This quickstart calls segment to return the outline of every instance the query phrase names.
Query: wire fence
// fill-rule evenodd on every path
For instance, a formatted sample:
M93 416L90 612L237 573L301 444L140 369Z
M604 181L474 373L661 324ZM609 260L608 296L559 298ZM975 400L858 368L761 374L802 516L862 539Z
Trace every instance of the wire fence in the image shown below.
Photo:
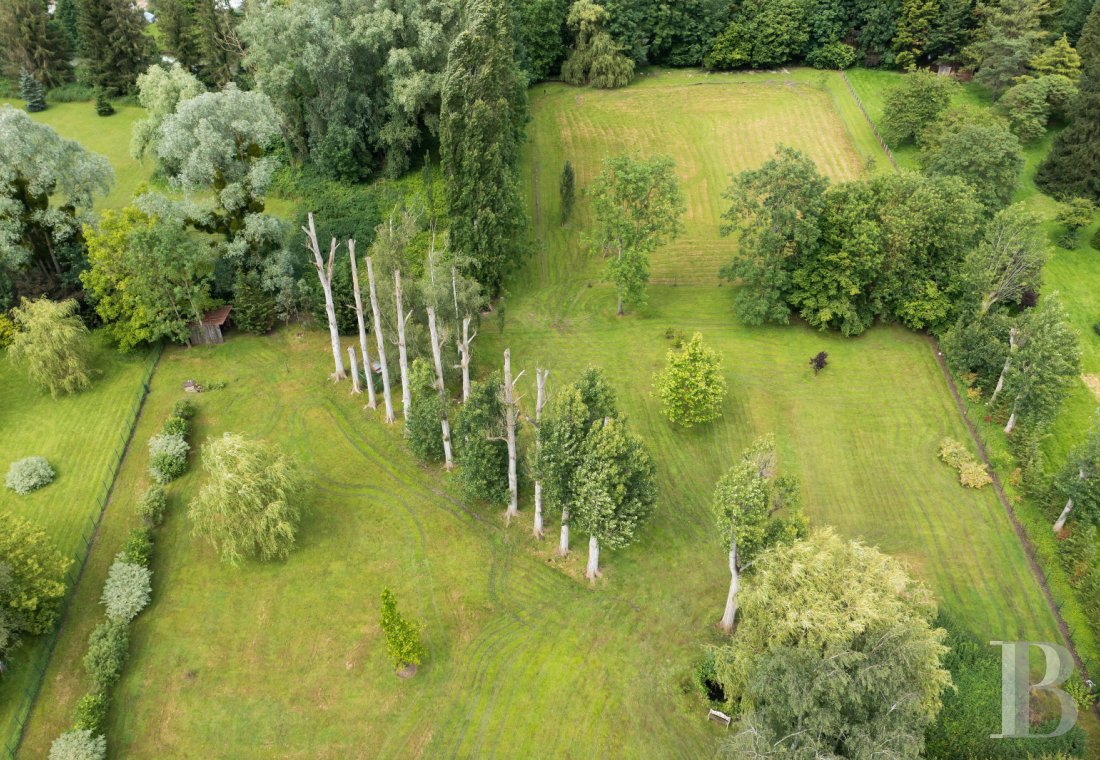
M855 90L844 70L840 70L839 73L860 110L870 126L875 137L895 170L898 170L898 164L890 148L878 130L877 126L868 113L862 101Z
M25 687L10 736L6 738L3 748L3 760L14 760L22 740L24 730L41 687L76 590L77 584L85 568L92 544L108 504L122 460L131 441L135 427L150 386L150 382L162 352L162 346L158 344L150 353L140 385L131 404L126 424L120 433L106 470L101 477L96 502L97 508L88 517L81 534L81 543L66 578L67 591L62 606L58 622L35 661L23 663L22 667L28 667L34 671L33 681Z

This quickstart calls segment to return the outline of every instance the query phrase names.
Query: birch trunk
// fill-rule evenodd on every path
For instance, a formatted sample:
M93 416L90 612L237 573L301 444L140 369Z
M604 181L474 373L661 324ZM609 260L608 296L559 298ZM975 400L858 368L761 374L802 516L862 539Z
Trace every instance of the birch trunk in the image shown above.
M336 238L332 238L328 262L326 267L321 255L312 212L308 216L308 228L302 228L308 238L309 246L314 256L314 262L325 298L326 306L326 313L329 325L330 337L334 361L334 372L331 376L335 382L346 377L343 361L339 331L337 323L332 288L333 265L337 246Z
M353 394L361 394L361 390L359 380L358 366L356 358L355 350L353 346L349 346L348 349L349 361L352 383L352 390Z
M1000 374L993 393L988 403L991 407L996 398L1003 388L1007 371L1010 369L1012 356L1016 349L1016 342L1017 331L1014 326L1009 332L1010 342L1010 351Z
M1056 534L1062 531L1074 505L1072 496L1067 501L1065 506L1055 523L1054 522L1053 531ZM1085 475L1084 468L1079 468L1079 480L1084 480Z
M1016 408L1014 404L1013 410L1010 416L1004 429L1004 434L1011 434L1016 424L1017 420Z
M722 631L728 634L732 633L737 609L736 596L739 590L739 571L737 565L736 543L734 542L729 551L729 567L731 575L731 580L724 613L720 624Z
M412 314L411 310L406 316L403 307L403 296L400 271L396 269L394 273L395 285L395 295L397 314L398 343L400 376L402 389L403 417L407 421L411 403L411 394L409 382L407 348L405 334L405 327Z
M593 534L589 541L589 556L585 574L586 578L593 582L601 574L599 570L599 545L598 540Z
M470 393L470 369L471 357L470 344L477 334L475 330L473 336L469 335L469 325L472 318L468 316L463 319L463 327L462 340L458 342L458 348L460 355L460 365L462 372L462 390L464 403L468 400Z
M536 438L536 449L541 451L541 440L538 434L538 430L541 422L541 413L546 402L545 385L549 370L536 369L536 382L537 390L535 414ZM544 538L542 485L541 478L536 478L534 484L534 512L535 510L533 533L536 539Z
M617 300L618 304L617 309L617 316L622 317L624 314L621 285L617 285ZM618 258L621 264L622 256L622 243L620 239L618 246Z
M569 554L570 541L569 528L569 517L568 510L563 508L562 513L558 554L563 557Z
M355 253L355 240L349 240L349 252L351 264L352 278L360 346L368 395L368 407L374 409L377 405L373 381L373 374L368 347L360 285L357 267L357 259Z
M432 349L437 381L437 386L441 401L441 428L445 459L445 469L453 469L453 462L449 422L447 414L447 401L444 383L444 378L442 369L441 348L436 322L434 308L428 306L427 311Z
M505 408L507 444L509 461L508 466L508 482L510 498L508 507L506 511L506 518L509 522L514 517L518 516L518 487L517 464L516 428L517 418L517 407L514 390L514 382L512 377L510 357L510 349L504 349L504 380L503 389Z
M369 284L369 290L376 341L383 384L383 391L385 406L385 412L384 421L390 425L395 421L387 362L385 352L385 345L381 322L381 316L377 296L373 272L372 259L368 256L366 260Z

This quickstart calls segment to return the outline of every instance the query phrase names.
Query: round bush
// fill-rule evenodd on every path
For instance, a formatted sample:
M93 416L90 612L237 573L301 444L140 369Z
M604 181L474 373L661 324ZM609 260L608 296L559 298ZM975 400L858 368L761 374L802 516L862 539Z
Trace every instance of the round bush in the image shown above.
M156 482L163 485L168 483L185 473L187 469L187 459L190 447L186 440L180 435L162 435L152 437L149 442L150 456L149 471Z
M128 623L132 620L148 605L151 595L151 571L144 566L117 559L110 568L101 599L106 608L107 615L111 620Z
M171 414L172 417L178 417L187 420L193 419L197 412L197 408L190 400L184 399L179 399L174 405Z
M107 691L119 678L128 656L129 630L127 623L111 620L101 622L95 627L89 637L88 648L83 661L86 671L98 690Z
M851 46L842 42L833 42L811 51L807 56L806 62L817 69L846 69L853 65L856 59L856 50Z
M182 417L172 416L167 419L162 428L162 435L176 435L185 438L190 434L191 425L189 420Z
M162 523L167 504L167 498L163 486L156 483L146 490L138 504L137 512L146 528L156 528Z
M153 541L148 529L142 527L133 529L128 535L127 539L117 557L119 561L126 563L140 565L148 568L153 550Z
M88 729L65 732L52 743L48 756L49 760L103 760L106 756L106 741L103 735L95 735Z
M6 475L5 484L7 488L21 495L25 495L42 487L52 482L55 476L55 472L46 459L38 456L31 456L12 463Z
M95 735L103 734L110 702L109 694L101 689L85 694L78 702L75 709L74 729L91 731Z

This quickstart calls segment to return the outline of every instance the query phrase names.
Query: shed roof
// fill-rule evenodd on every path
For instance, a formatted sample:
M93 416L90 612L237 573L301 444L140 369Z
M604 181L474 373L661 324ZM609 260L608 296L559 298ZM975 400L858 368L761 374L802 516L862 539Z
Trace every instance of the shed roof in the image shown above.
M203 326L223 326L232 310L232 305L226 305L205 313L202 322Z

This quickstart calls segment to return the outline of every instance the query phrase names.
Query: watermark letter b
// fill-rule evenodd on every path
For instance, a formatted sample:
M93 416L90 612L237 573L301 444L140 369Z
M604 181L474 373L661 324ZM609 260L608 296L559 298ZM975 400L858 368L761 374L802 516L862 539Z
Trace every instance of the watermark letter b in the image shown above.
M1015 641L990 641L991 645L1002 646L1002 733L992 734L990 738L1052 738L1065 734L1075 725L1078 716L1076 704L1070 695L1058 687L1067 680L1074 670L1074 660L1067 648L1051 643ZM1030 734L1030 696L1032 688L1038 691L1048 691L1056 695L1060 704L1060 720L1054 731L1043 734ZM1031 685L1029 647L1036 647L1043 652L1045 659L1045 675L1039 683Z

